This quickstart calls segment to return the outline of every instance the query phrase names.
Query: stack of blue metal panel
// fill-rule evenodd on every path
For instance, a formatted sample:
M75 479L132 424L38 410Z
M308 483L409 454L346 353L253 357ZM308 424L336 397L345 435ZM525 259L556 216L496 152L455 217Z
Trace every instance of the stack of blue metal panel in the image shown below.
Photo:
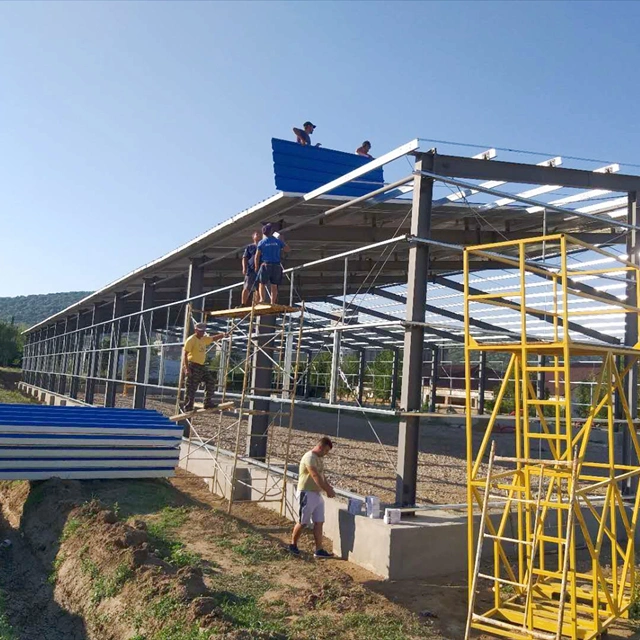
M172 476L178 463L182 429L158 412L149 410L111 409L88 407L53 407L37 405L0 404L0 480L37 480L55 477L69 479L144 478Z
M307 193L369 163L370 159L357 155L335 150L312 146L303 146L294 142L273 138L272 145L276 190L292 193ZM359 197L383 186L384 182L383 169L378 167L356 179L331 191L328 195Z

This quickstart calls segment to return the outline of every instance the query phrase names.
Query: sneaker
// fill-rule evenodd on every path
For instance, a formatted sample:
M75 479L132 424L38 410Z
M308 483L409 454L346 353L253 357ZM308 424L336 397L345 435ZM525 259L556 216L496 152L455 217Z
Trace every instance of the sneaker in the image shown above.
M293 554L294 555L299 556L301 552L297 546L298 545L290 544L288 547L289 552Z
M320 549L315 552L314 557L322 559L325 559L334 557L334 554L328 552L323 549Z

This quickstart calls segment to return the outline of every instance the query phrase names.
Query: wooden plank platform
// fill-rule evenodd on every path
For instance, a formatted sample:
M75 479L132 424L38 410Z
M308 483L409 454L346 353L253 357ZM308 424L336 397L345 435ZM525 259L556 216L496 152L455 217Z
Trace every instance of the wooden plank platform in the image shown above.
M297 312L301 310L299 308L282 305L276 305L261 303L254 305L253 310L254 316L267 315L280 315L278 314ZM251 315L252 310L251 306L212 311L207 311L207 317L212 318L231 317L235 318L247 316Z
M229 410L234 407L234 401L226 402L210 408L196 408L193 410L186 413L182 413L169 417L169 421L170 420L175 422L185 420L200 414L220 411Z

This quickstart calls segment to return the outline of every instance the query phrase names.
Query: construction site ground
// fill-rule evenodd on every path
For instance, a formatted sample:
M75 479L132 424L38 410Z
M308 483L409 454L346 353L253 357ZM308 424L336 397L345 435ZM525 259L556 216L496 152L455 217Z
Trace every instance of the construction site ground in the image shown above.
M322 640L326 639L399 640L463 640L467 601L466 575L458 574L435 580L385 581L343 560L315 561L310 536L302 537L302 558L292 557L286 550L292 523L255 504L236 504L230 517L226 512L227 503L210 493L201 479L181 471L171 480L4 482L0 483L0 640L199 640L222 638L233 640ZM460 501L464 488L462 441L453 456L450 449L464 432L451 429L451 438L434 437L438 446L440 464L450 456L455 474L442 486L447 495L437 493L440 480L429 472L422 485L439 502ZM354 460L371 466L373 451L381 451L380 445L339 436L337 443L352 462L332 469L336 475L347 469L356 482L360 472L353 472ZM294 434L294 457L326 429L302 425ZM640 639L640 630L633 621L619 623L609 634L610 640ZM478 606L489 605L492 594L487 588L478 594ZM356 490L381 482L374 471ZM394 456L393 445L386 445L387 454Z

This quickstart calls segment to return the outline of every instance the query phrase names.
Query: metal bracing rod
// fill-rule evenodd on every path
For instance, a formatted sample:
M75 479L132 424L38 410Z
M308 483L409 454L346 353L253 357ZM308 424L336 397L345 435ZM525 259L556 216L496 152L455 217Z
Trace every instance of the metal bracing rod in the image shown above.
M427 177L464 188L472 188L482 192L501 197L505 197L534 206L541 206L548 210L574 217L580 217L611 226L621 227L630 230L640 230L637 226L609 218L608 219L576 210L568 209L536 200L490 188L484 187L456 179L423 170L419 173Z

